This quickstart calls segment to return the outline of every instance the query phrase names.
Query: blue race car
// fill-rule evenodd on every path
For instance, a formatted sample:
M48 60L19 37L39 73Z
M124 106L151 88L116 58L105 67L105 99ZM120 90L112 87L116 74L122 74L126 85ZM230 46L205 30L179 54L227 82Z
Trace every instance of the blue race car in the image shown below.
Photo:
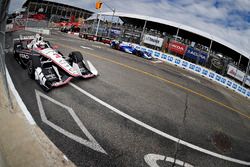
M111 48L122 51L127 53L136 55L143 58L150 60L154 59L153 58L150 53L149 53L145 51L138 50L135 48L127 44L123 43L119 41L112 41L111 44Z
M122 51L127 53L132 54L135 52L135 48L133 48L133 47L121 42L122 41L112 41L111 44L111 48Z
M152 60L153 59L152 55L148 52L147 51L143 51L135 49L136 50L133 54L137 55L138 56L148 60Z

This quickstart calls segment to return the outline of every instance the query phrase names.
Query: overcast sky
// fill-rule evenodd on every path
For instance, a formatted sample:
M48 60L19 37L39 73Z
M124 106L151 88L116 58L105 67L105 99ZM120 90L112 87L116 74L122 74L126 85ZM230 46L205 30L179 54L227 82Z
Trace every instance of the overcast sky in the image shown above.
M146 15L156 17L173 21L193 27L201 30L223 39L228 42L234 45L243 50L249 54L250 52L250 0L125 0L106 0L104 1L117 11L122 12ZM90 10L96 12L95 7L95 0L52 0L54 1L71 5ZM14 10L21 7L24 1L25 0L11 0L10 11ZM107 7L103 6L103 11L110 11Z

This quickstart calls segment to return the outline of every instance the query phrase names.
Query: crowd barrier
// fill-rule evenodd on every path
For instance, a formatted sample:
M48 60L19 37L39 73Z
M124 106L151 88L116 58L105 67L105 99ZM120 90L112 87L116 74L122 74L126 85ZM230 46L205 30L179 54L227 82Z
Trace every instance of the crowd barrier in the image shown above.
M142 51L146 51L150 53L153 57L161 60L168 63L195 73L200 75L221 85L236 92L241 95L250 99L250 90L242 86L234 81L215 72L211 70L201 66L187 61L175 56L165 53L141 46L137 44L130 43L129 45L130 45L137 49Z

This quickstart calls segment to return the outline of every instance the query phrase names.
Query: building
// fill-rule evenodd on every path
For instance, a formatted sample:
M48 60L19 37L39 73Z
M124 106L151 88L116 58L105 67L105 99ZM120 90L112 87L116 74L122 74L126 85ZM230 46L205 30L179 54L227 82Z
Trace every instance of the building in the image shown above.
M65 4L55 2L44 0L27 0L23 5L22 7L28 9L26 10L30 13L34 13L41 12L46 13L47 17L48 18L49 18L53 15L56 15L62 17L68 18L72 16L74 16L76 19L81 18L86 19L92 15L93 13L93 12L88 10L77 7L72 6Z

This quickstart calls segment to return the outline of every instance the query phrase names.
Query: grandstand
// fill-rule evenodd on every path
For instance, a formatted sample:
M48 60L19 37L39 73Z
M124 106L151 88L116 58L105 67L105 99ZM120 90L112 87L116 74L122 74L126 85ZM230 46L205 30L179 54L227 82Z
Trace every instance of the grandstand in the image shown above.
M246 72L249 65L250 54L221 39L217 37L197 29L182 24L167 20L146 16L135 14L117 12L113 15L121 20L122 20L123 24L119 24L113 23L112 30L121 31L117 35L112 37L123 41L137 43L146 46L146 47L170 53L193 62L199 63L201 65L211 68L219 74L226 75L227 66L229 63L233 65L242 72ZM112 17L113 12L106 12L102 14L104 20L100 27L102 30L106 28L107 33L108 25L105 21L105 17ZM189 54L186 54L187 51L192 51L193 54L195 52L202 56L197 56ZM152 44L152 41L160 41L159 45L155 43ZM178 47L186 51L186 52L176 49ZM98 34L104 36L106 35L103 32ZM116 17L112 20L118 20ZM94 19L97 17L90 17ZM200 60L205 59L204 62ZM148 39L152 40L151 43ZM215 61L213 60L218 59Z
M27 0L23 5L22 7L28 9L26 10L30 13L36 13L39 11L41 11L47 15L47 18L49 18L53 15L55 15L63 17L69 17L74 16L76 19L81 18L88 19L86 18L90 17L93 13L94 12L77 7L72 6L65 4L59 3L51 1L41 0Z

